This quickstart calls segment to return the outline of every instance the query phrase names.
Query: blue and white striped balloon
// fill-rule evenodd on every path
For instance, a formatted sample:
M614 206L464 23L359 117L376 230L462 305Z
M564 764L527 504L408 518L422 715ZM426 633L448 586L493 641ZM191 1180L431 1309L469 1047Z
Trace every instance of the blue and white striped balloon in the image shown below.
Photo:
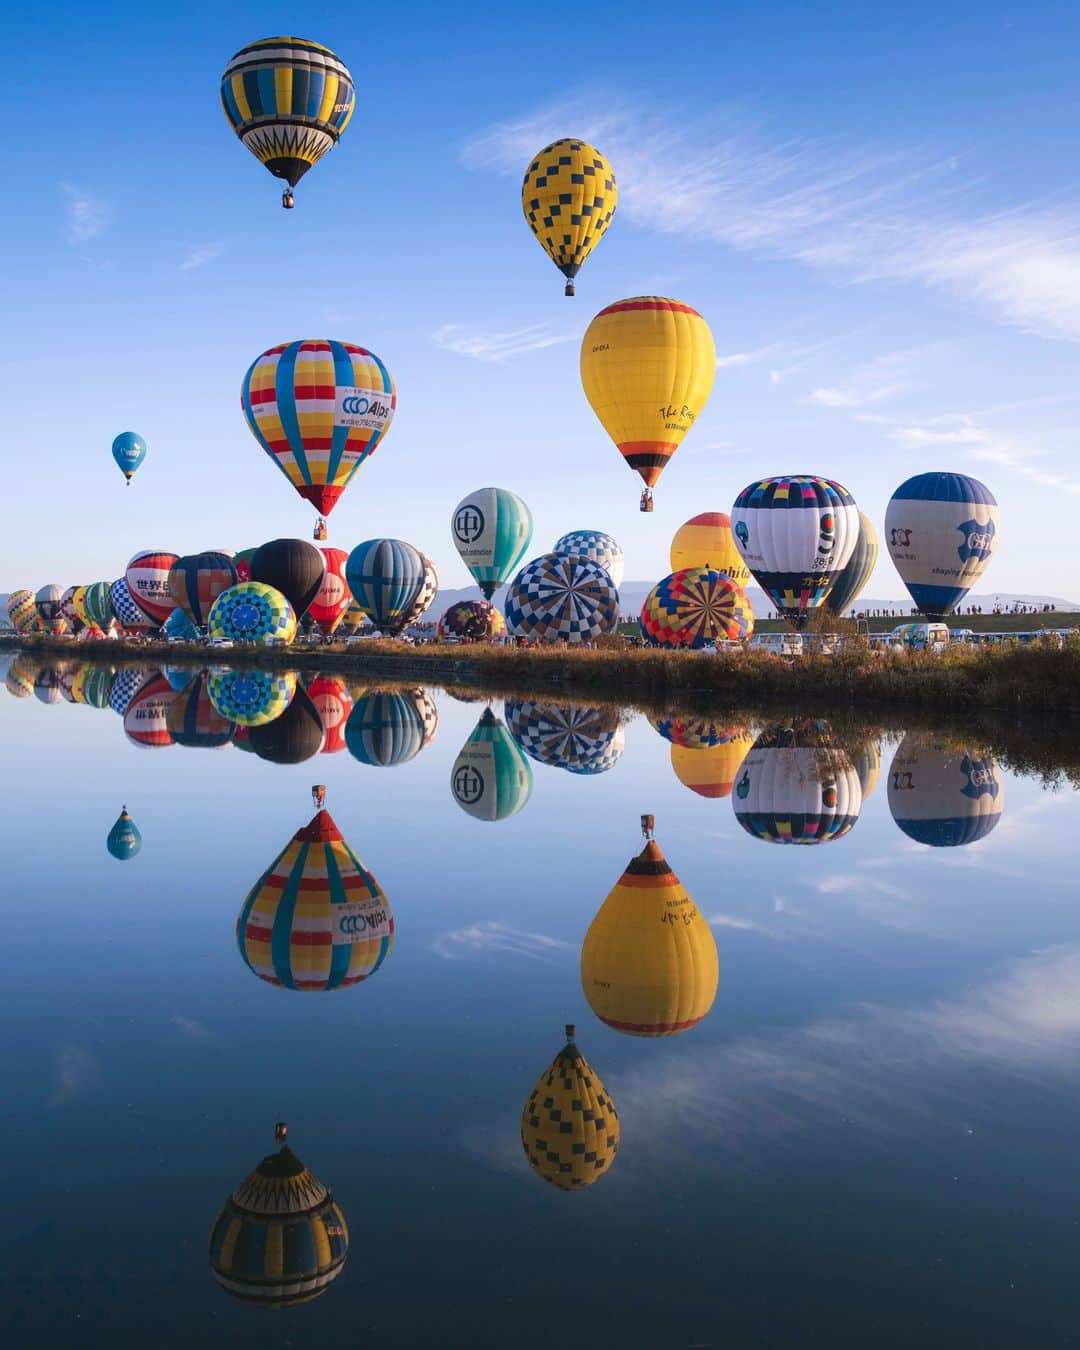
M356 604L379 629L388 633L397 633L408 623L415 604L424 586L426 574L424 558L417 549L403 540L387 538L364 541L351 551L346 564L346 579Z
M553 551L586 558L598 564L606 570L617 588L621 585L624 574L624 557L622 549L610 535L597 530L583 529L566 533L555 543Z

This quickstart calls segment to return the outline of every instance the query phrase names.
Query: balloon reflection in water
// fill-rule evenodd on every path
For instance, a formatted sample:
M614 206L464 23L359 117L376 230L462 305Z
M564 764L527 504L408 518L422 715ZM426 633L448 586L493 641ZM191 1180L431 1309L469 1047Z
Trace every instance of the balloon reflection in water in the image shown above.
M320 674L307 685L307 692L320 717L325 735L322 753L336 753L346 748L345 729L353 707L353 702L343 679L330 675Z
M889 769L888 798L890 811L900 830L919 843L936 847L962 846L983 840L999 823L1004 805L1004 782L995 760L988 753L965 746L952 747L927 734L910 731L898 746Z
M21 656L17 656L12 663L5 678L5 687L10 694L17 698L24 698L34 694L34 668L32 664L24 660Z
M698 748L672 743L670 752L672 768L679 781L696 794L708 798L723 798L731 795L740 766L752 743L752 737L746 732L735 732L730 738L715 745Z
M207 674L199 673L187 681L181 691L177 692L167 714L167 728L176 744L191 748L223 748L229 744L235 731L235 724L217 711L209 695Z
M876 787L879 779L881 764L879 747L873 736L867 735L858 754L855 758L855 767L859 778L863 804L867 801Z
M279 672L255 670L231 671L211 671L208 684L209 695L218 713L244 727L256 727L272 721L283 714L294 696L297 679L295 673L288 671Z
M567 1042L537 1083L522 1112L521 1139L530 1166L540 1177L562 1190L577 1190L590 1186L611 1168L619 1148L620 1126L616 1108L605 1087L574 1042L574 1026L566 1026Z
M712 930L695 905L650 834L644 848L630 863L594 918L586 934L581 953L581 977L584 994L594 1013L609 1027L631 1035L661 1037L683 1032L698 1024L709 1013L716 996L719 974L718 954Z
M863 797L858 774L846 752L835 744L828 722L808 719L791 724L774 724L759 736L744 759L732 800L737 820L746 832L765 841L783 844L813 845L837 839L849 833L859 816Z
M318 711L302 685L297 685L294 696L287 709L278 718L250 729L249 747L262 759L281 764L294 764L303 762L319 753L323 747L325 737L322 723Z
M532 790L533 779L528 763L500 720L487 708L459 753L451 770L451 788L454 799L467 814L484 821L502 821L518 813L528 801Z
M529 700L507 700L504 709L507 726L517 745L535 761L577 774L593 775L607 771L617 763L623 752L625 742L617 711L597 706L548 704Z
M114 676L111 683L109 695L109 708L123 718L135 694L149 674L146 670L121 669Z
M661 736L672 744L690 749L703 749L719 745L732 739L742 730L725 723L717 723L676 713L668 713L658 717L649 716L650 723Z
M173 737L169 729L169 714L177 694L168 681L159 671L154 671L140 686L124 713L124 729L126 737L134 744L143 748L162 748L173 745Z
M349 847L329 813L321 809L308 824L296 833L245 898L237 923L237 940L243 960L254 973L270 984L305 991L326 991L357 984L376 972L389 954L394 942L394 920L389 905L376 880Z
M136 856L141 849L142 839L140 832L124 806L120 815L110 830L106 842L107 849L111 856L120 861L126 861Z
M210 1235L209 1254L213 1275L227 1292L244 1302L269 1307L290 1307L319 1296L341 1271L347 1257L349 1236L344 1215L326 1187L311 1173L284 1142L288 1131L283 1123L275 1131L282 1148L266 1157L229 1197L216 1218Z
M418 691L371 690L356 700L345 729L346 744L351 755L362 763L374 766L387 767L407 762L417 754L430 737L427 733L431 710L423 705L432 703L427 697L417 698Z
M34 694L37 699L46 704L54 704L62 701L62 694L60 689L58 672L52 667L43 666L37 669L34 679Z

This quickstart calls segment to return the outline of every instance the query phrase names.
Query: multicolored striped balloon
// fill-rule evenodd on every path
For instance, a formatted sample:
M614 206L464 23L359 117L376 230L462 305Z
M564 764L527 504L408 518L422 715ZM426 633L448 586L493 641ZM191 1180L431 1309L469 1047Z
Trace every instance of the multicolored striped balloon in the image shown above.
M333 340L312 339L278 345L258 356L242 382L241 404L252 434L301 496L312 503L322 516L330 513L360 466L375 450L389 428L397 402L392 376L380 359L362 347Z
M828 722L806 719L792 723L771 725L757 739L741 764L732 800L737 821L748 834L765 841L778 844L815 845L840 839L850 832L860 815L863 794L857 771L844 749L837 745Z
M237 923L237 940L242 957L250 969L269 984L304 991L324 991L353 986L376 972L389 954L394 941L394 919L384 893L344 839L328 811L320 810L306 827L299 829L245 898Z
M642 634L651 645L660 647L700 649L719 640L742 640L751 637L754 627L754 616L749 600L741 587L724 574L705 567L695 567L676 572L665 578L650 591L643 605L639 621Z
M9 596L7 602L7 610L9 618L18 633L25 633L33 631L37 626L37 614L34 593L24 588L13 591Z
M468 640L486 640L506 634L506 623L500 611L488 600L460 602L449 607L438 621L437 636L443 639L451 637Z
M86 588L83 604L89 620L103 630L107 631L115 616L110 596L110 584L106 582L96 582Z
M164 625L177 603L169 588L169 572L178 559L178 554L157 550L145 550L134 555L127 565L125 578L131 597L155 627Z

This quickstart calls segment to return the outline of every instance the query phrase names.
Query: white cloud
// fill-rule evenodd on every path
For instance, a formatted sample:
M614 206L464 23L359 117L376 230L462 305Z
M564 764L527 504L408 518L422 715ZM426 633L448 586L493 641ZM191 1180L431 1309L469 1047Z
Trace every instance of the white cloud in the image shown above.
M169 1019L170 1025L174 1027L179 1034L190 1039L203 1040L208 1039L210 1034L205 1024L199 1020L178 1014L173 1016Z
M949 155L938 158L799 136L781 137L770 143L738 127L736 114L725 109L723 135L708 121L685 127L666 125L654 110L606 104L607 112L596 114L596 101L580 99L543 109L528 117L494 126L465 146L462 159L470 167L518 175L531 154L571 125L605 152L618 172L621 213L642 228L797 261L843 274L851 282L907 281L952 294L994 314L1001 321L1049 337L1080 341L1080 203L1051 207L1028 202L1007 213L985 214L966 204Z
M498 363L580 338L581 330L561 331L548 324L535 325L507 332L470 331L461 322L442 325L432 336L434 343L442 349L482 361Z
M55 1056L53 1079L48 1105L61 1106L100 1089L103 1081L102 1067L97 1057L84 1048L72 1044L58 1047Z
M73 244L85 242L100 235L107 227L111 218L110 210L105 203L73 185L65 183L60 186L67 197L68 217L68 241Z
M191 270L201 267L220 256L225 246L220 243L213 243L192 249L180 263L180 270Z
M892 384L873 388L860 389L855 387L837 388L823 387L812 390L809 396L811 401L825 407L843 409L851 409L858 408L890 398L904 390L905 386L898 384Z
M759 362L778 350L777 345L771 345L755 350L718 355L716 361L717 369L724 369L735 368Z
M578 950L573 944L549 936L516 929L500 921L488 920L474 923L438 936L432 945L437 955L447 960L460 960L476 954L497 953L535 959L550 960L565 951Z

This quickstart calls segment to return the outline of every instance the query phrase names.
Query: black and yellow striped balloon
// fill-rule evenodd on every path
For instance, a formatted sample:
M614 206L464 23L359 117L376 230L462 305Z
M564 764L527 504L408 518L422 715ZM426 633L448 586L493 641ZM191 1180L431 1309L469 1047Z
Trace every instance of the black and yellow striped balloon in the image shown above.
M573 281L597 242L606 231L617 208L618 189L611 165L599 151L581 140L566 138L553 142L533 158L525 174L522 190L522 207L528 224L544 249L567 279L566 295L574 295Z

